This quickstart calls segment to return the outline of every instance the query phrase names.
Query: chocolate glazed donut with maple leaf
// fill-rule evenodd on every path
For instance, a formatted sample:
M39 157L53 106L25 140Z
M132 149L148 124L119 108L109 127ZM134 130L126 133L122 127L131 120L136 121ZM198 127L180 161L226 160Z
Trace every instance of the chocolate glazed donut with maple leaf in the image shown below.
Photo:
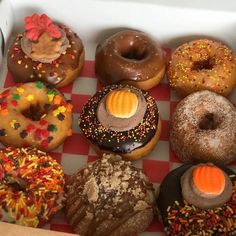
M58 87L63 87L75 80L78 76L82 68L84 61L84 48L81 39L68 27L62 24L54 24L48 16L44 14L40 15L34 14L25 18L25 32L18 34L14 42L10 47L7 58L8 68L16 82L24 82L40 81Z

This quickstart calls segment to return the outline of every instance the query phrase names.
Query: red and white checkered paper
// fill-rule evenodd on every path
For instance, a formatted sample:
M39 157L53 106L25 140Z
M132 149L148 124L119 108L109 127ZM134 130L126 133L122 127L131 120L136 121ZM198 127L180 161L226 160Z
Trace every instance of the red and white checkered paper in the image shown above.
M83 106L89 98L102 88L102 86L96 78L94 70L94 51L95 47L87 47L86 55L87 59L81 74L73 83L59 90L69 99L71 99L74 107L73 114L73 135L67 138L63 145L62 145L51 153L54 158L63 166L64 171L67 176L77 172L80 168L84 167L87 163L98 159L98 157L82 133L78 126L78 118ZM162 128L160 140L153 151L146 157L141 160L133 162L135 166L143 169L155 187L158 187L161 182L168 172L181 165L181 163L170 148L169 141L169 120L171 115L175 109L179 99L170 88L165 78L159 85L149 91L151 95L155 98L160 111L160 113L162 120ZM73 233L65 218L63 210L51 219L51 221L43 227L50 230ZM164 235L162 225L156 218L141 236L159 236ZM15 85L10 73L6 72L6 66L4 66L5 72L0 73L0 74L4 74L0 80L0 87L4 88ZM230 96L230 100L236 104L236 91ZM236 170L236 161L229 166ZM171 51L170 49L165 49L168 55L170 55Z

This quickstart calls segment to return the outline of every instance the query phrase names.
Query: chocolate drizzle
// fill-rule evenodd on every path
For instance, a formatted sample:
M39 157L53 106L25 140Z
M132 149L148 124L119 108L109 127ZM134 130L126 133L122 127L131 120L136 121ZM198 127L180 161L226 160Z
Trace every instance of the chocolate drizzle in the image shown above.
M143 96L146 100L147 108L143 118L137 126L127 131L117 132L109 129L103 126L99 121L97 117L97 109L100 102L110 91L124 87L131 88L132 90L132 86L124 85L112 85L106 87L102 90L98 92L87 102L82 111L79 122L81 130L82 130L86 137L88 139L94 144L99 146L102 150L107 150L118 153L131 153L134 149L139 148L147 144L152 138L155 134L157 129L159 117L159 112L156 104L154 99L146 92L142 91Z
M66 215L70 224L71 224L76 233L87 236L94 235L110 235L119 232L119 228L132 218L136 218L136 226L125 230L134 233L131 235L136 235L141 229L145 229L152 219L154 212L154 197L152 184L148 182L147 178L142 172L142 171L131 165L131 163L122 160L120 156L107 155L95 162L71 177L68 182L67 189ZM139 214L144 214L145 216L140 223ZM146 217L147 211L151 217Z

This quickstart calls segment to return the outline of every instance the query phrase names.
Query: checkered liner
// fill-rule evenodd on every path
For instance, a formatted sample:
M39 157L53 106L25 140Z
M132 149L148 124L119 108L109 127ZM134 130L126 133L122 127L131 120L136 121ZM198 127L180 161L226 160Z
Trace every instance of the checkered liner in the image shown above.
M60 163L62 164L65 174L70 175L74 173L89 162L96 160L98 157L81 132L78 126L78 118L83 106L90 97L94 95L96 91L100 90L102 87L96 79L94 71L94 60L86 60L84 67L80 76L74 83L59 90L65 94L66 98L71 99L74 107L73 118L73 135L66 140L63 145L62 145L51 153L54 158ZM135 161L134 165L144 170L155 187L158 187L161 182L168 172L182 164L171 150L168 139L169 139L169 120L178 102L178 98L169 86L166 79L163 79L159 85L149 91L152 96L156 99L160 112L162 120L162 128L160 140L153 151L146 157L141 160ZM67 223L63 211L57 214L44 228L57 231L72 233L74 233ZM156 218L145 232L140 235L145 236L149 236L153 235L158 236L163 235L163 228L160 222ZM14 85L13 79L10 73L6 73L6 79L0 82L0 86L5 88ZM229 99L235 103L236 103L236 91ZM231 164L232 168L236 169L236 162ZM170 55L171 49L165 49L168 55Z

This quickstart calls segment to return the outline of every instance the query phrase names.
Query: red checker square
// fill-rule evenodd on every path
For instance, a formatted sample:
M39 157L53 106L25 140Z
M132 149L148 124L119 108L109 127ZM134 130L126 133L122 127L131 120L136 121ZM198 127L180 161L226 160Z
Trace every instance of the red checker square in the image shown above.
M63 151L64 153L77 154L84 155L88 155L89 151L89 144L85 137L81 134L71 134L73 135L68 138L67 138L63 146Z
M166 58L168 62L169 62L171 58L172 50L169 48L163 48L163 50L164 50L166 54Z
M162 121L161 125L162 125L161 131L160 140L164 141L168 141L169 139L169 121L167 120L162 120L161 123Z
M92 96L86 95L78 95L72 94L71 98L73 106L73 112L77 113L81 113L82 109L85 104L89 99Z
M51 155L60 165L61 163L61 158L62 154L61 153L51 152L48 154Z
M89 155L88 158L88 162L93 162L99 160L97 159L101 159L97 156L95 156Z
M171 147L170 145L169 152L169 157L171 162L180 163L181 163L181 162L175 153L171 148Z
M146 173L149 178L150 181L153 182L157 183L161 183L164 178L169 171L170 169L169 162L153 160L143 160L143 169L145 173Z
M74 82L71 83L66 86L62 88L59 88L59 91L63 93L72 93L73 83Z
M159 84L159 85L153 88L149 91L149 94L153 97L154 97L155 100L164 101L169 101L170 99L171 92L170 87L168 84Z
M158 220L154 219L147 229L144 231L149 232L163 232L163 227L162 225Z
M50 226L50 230L51 230L67 233L74 233L72 229L69 225L65 224L51 224Z
M6 77L4 85L4 88L15 86L15 83L12 75L8 70Z
M172 115L176 109L176 107L178 103L179 102L175 102L171 101L170 104L170 115Z
M96 77L95 72L95 62L93 61L86 60L82 69L80 76L83 77L90 77L94 78Z

